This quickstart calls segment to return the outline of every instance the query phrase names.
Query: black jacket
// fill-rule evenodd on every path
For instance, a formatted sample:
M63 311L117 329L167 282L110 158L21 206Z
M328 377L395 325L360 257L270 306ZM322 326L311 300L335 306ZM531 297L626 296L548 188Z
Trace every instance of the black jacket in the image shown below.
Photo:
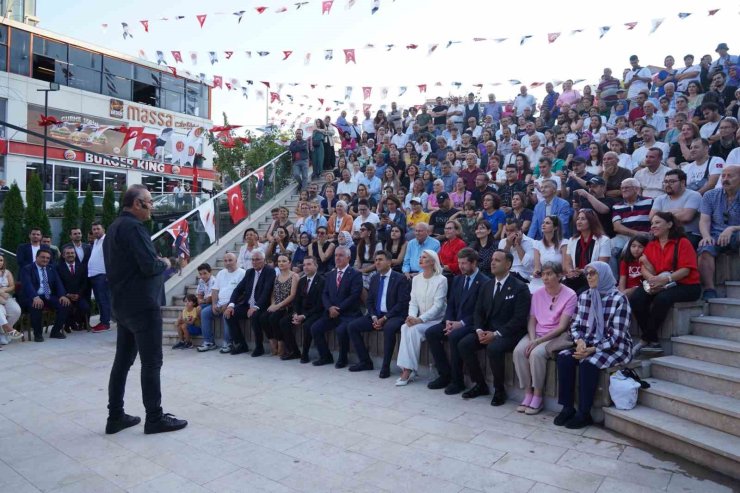
M309 291L305 293L308 280L306 276L302 277L299 281L297 288L296 296L293 305L295 314L303 315L308 319L314 318L320 316L324 311L322 300L322 295L324 287L324 277L317 273L314 277Z
M129 212L124 211L109 227L103 243L103 252L107 278L110 288L112 307L115 316L131 318L144 311L160 313L160 297L164 281L162 274L166 268L165 264L159 259L151 241L149 232L142 222Z
M87 266L91 255L92 247L89 243L83 242L82 241L81 246L85 258L80 259L76 251L76 259L81 262L85 266ZM62 246L61 251L62 253L66 247L70 247L75 248L74 244L70 242Z
M67 293L74 294L84 295L88 288L88 275L86 265L81 263L77 258L75 261L75 272L73 276L66 262L62 260L56 264L56 270L64 286Z
M259 307L260 310L265 310L269 307L275 279L276 278L275 269L265 266L262 270L255 286L255 307ZM252 289L254 282L255 270L251 268L246 271L246 273L244 277L234 290L231 297L230 302L237 306L245 306L251 308L249 303L252 293Z
M493 277L479 292L475 310L474 323L476 329L481 329L485 331L499 331L503 337L520 337L526 333L530 309L531 295L528 286L523 282L510 274L497 297L493 297L496 281Z
M451 294L448 301L445 317L445 321L462 321L466 326L473 325L476 302L483 288L490 279L479 270L468 289L466 293L464 290L465 280L466 276L461 275L455 276L451 288Z

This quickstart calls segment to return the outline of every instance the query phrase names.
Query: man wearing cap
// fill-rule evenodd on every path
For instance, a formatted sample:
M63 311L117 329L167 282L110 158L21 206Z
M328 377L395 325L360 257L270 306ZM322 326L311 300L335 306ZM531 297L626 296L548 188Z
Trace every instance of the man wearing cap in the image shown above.
M589 180L595 176L586 170L587 167L585 159L579 156L579 157L573 159L572 164L569 171L564 174L565 178L565 185L560 195L570 203L574 200L574 192L579 189L587 189Z
M715 51L720 57L712 63L710 67L710 73L714 73L717 70L721 70L726 76L729 72L729 67L738 64L738 56L729 55L729 49L727 43L719 43Z
M678 69L674 77L677 82L676 90L681 93L686 93L688 85L691 81L699 82L701 67L700 65L693 65L694 57L692 54L686 54L684 58L685 67Z
M409 202L411 207L411 212L407 216L407 220L406 222L409 229L413 228L417 224L422 223L428 226L430 218L430 214L423 211L422 206L422 197L412 197Z
M588 182L588 190L580 189L575 191L572 206L576 217L580 209L585 208L594 209L605 232L609 238L614 238L614 230L612 220L612 207L617 202L613 198L605 196L606 188L606 182L601 176L593 176Z
M624 87L628 90L627 98L632 101L636 101L637 95L644 90L649 91L648 83L651 82L651 77L652 75L650 69L640 66L638 55L632 55L629 60L630 60L631 69L626 69L624 73Z
M430 226L425 223L418 223L414 225L414 239L409 241L402 265L402 271L409 280L421 271L419 264L419 260L424 250L432 250L437 253L440 248L440 242L436 239L429 236Z
M441 192L436 195L439 208L431 215L429 223L432 228L431 234L440 241L444 241L445 237L444 230L445 224L450 220L451 216L458 212L457 208L452 207L452 203L448 193L446 192Z

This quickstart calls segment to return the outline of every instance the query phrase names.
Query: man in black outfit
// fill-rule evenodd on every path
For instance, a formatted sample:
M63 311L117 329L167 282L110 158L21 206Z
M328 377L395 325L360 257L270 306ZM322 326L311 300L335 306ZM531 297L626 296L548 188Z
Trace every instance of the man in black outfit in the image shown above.
M300 357L300 362L304 364L309 362L309 351L312 340L310 328L313 323L320 318L324 310L322 300L322 294L325 281L321 275L317 275L318 265L315 257L308 256L303 259L303 271L306 275L300 279L293 304L293 312L286 315L280 320L280 328L286 350L286 354L280 358L284 360L291 360ZM302 325L302 352L297 346L294 329Z
M276 277L275 270L271 268L265 268L265 257L263 252L256 250L252 252L252 268L248 269L244 277L234 290L227 309L223 312L234 344L230 354L235 355L248 352L249 348L240 327L240 319L250 319L250 323L255 339L255 349L250 356L257 357L264 354L263 341L263 333L258 316L262 310L266 310L269 306L274 283Z
M513 349L526 332L530 308L531 296L527 285L509 272L513 263L513 254L497 249L493 254L491 264L491 272L494 277L481 290L475 307L474 324L476 332L465 336L457 345L474 384L472 388L463 393L462 397L467 399L489 394L489 389L487 385L476 354L478 350L486 348L493 374L494 394L491 402L491 406L500 406L506 402L507 398L504 386L505 378L505 354Z
M389 252L382 250L375 253L374 262L377 274L371 278L366 304L368 314L352 321L348 326L349 337L359 359L359 363L350 366L349 371L353 372L369 370L373 370L373 364L362 336L362 332L382 331L384 335L384 349L383 360L379 377L387 379L390 375L390 363L396 344L396 337L408 314L408 307L410 299L410 284L404 275L391 269L392 256Z
M427 385L429 389L445 389L445 394L452 395L465 391L463 369L463 364L458 347L459 342L467 335L475 335L474 314L477 299L481 290L490 279L478 269L478 254L473 248L463 248L458 254L458 263L461 274L454 278L444 320L440 323L427 329L426 336L439 376ZM451 364L448 360L443 344L443 340L449 340L450 356Z
M112 434L139 423L141 418L124 414L124 395L127 376L138 352L141 359L141 375L142 397L146 411L145 434L175 431L186 427L188 422L162 412L161 401L160 374L162 363L162 320L159 299L164 280L162 273L169 265L169 261L158 256L151 241L149 232L142 222L151 218L152 200L151 195L145 186L137 184L128 188L123 197L123 210L119 216L110 226L103 247L104 262L110 289L113 316L117 323L117 347L109 382L109 415L106 427L106 434Z
M77 259L75 248L71 243L63 248L61 261L57 263L56 268L58 274L66 291L66 296L70 301L70 311L65 324L65 328L69 327L73 330L81 330L84 326L89 310L89 304L85 296L89 286L86 266Z

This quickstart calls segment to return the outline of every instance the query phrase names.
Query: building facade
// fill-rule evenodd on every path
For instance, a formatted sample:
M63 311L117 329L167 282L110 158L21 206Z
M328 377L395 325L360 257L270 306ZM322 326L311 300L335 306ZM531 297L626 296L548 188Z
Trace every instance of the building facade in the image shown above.
M33 173L42 177L47 203L62 200L70 186L82 194L90 187L96 195L102 195L107 184L119 191L132 184L144 183L154 195L169 192L179 183L192 184L196 177L200 189L211 189L215 174L212 168L212 149L207 144L206 131L212 127L210 116L210 87L194 78L175 73L166 66L146 62L44 31L26 24L5 20L0 25L0 120L42 134L46 128L48 136L60 142L47 142L47 166L43 168L44 138L0 126L0 177L9 185L15 182L25 192L27 181ZM59 84L59 91L48 92L48 118L44 118L44 90ZM204 159L195 169L196 155L202 155ZM72 144L82 149L73 149L64 144Z

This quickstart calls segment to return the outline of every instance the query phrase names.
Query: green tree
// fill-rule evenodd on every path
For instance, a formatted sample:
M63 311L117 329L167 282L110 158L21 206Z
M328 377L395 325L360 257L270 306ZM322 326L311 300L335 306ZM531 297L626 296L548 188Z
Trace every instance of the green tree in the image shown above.
M92 223L95 219L95 208L93 194L89 185L88 185L81 211L81 216L80 225L83 241L86 241L88 233L91 231Z
M64 245L70 242L69 231L74 228L79 226L79 219L80 209L78 201L78 194L76 188L70 187L66 195L63 212L62 225L62 230L59 244Z
M18 245L26 241L26 232L24 229L24 214L25 210L20 190L16 182L14 182L7 193L3 204L4 220L2 235L2 247L12 252L16 252Z
M30 179L27 184L26 199L25 223L27 227L37 227L41 228L43 234L47 235L51 235L51 228L49 220L44 207L44 196L41 181L37 174L32 174Z
M102 215L102 221L103 225L106 230L109 226L115 219L117 214L115 204L115 195L112 186L108 185L106 188L105 193L103 198Z

